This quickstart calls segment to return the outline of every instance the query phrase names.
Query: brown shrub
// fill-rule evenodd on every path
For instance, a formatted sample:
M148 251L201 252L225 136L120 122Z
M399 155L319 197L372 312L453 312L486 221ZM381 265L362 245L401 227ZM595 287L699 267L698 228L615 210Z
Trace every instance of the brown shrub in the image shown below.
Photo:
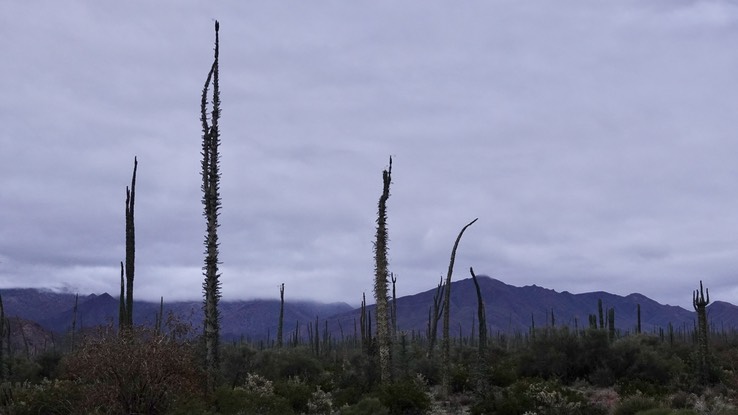
M118 333L109 327L86 337L81 345L72 353L63 359L63 376L79 385L83 391L80 406L90 412L117 413L136 413L157 414L164 413L179 402L187 401L200 394L203 389L201 383L202 376L196 360L194 344L186 339L158 333L148 328L136 327Z

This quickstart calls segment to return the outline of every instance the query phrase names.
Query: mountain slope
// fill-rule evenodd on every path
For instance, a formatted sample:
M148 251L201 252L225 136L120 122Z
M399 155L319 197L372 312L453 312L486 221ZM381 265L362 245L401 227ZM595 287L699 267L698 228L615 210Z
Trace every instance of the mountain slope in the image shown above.
M691 330L695 318L693 311L673 306L660 304L640 294L621 296L603 292L578 293L559 292L534 285L517 287L486 276L479 276L479 282L485 304L488 332L493 336L499 333L527 332L533 324L538 328L554 325L583 328L589 325L589 315L598 315L598 300L602 300L605 316L609 308L615 308L615 325L622 332L634 332L637 322L637 308L640 304L643 332L655 332L672 324L674 328ZM74 316L74 295L34 289L1 289L6 316L35 321L47 330L62 333L70 330ZM251 340L276 339L280 300L221 301L221 335L227 339L243 337ZM318 317L321 333L327 320L329 331L335 339L352 336L359 323L360 311L344 303L323 304L315 302L296 302L287 300L285 304L284 337L286 342L298 328L300 337L307 338L308 324L313 324ZM450 331L452 336L469 335L477 320L477 299L473 281L469 278L451 283L451 318ZM435 289L399 298L397 304L399 330L425 334ZM77 329L104 324L117 324L118 299L106 294L80 296L76 317ZM165 320L171 314L192 325L195 333L199 333L202 317L201 301L164 303ZM732 329L738 320L738 306L715 300L708 308L708 317L711 325L717 329ZM136 301L134 309L135 324L153 324L160 304ZM374 306L368 306L374 321Z

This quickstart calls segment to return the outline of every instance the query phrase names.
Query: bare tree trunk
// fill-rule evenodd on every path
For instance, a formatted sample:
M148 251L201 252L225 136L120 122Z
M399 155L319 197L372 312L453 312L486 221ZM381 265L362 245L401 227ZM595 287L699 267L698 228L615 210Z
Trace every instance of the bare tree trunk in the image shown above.
M477 296L478 304L478 317L479 325L478 329L479 339L479 351L480 359L483 360L486 353L486 345L487 337L486 318L485 307L480 288L477 278L474 272L472 267L470 267L470 271L475 287Z
M437 327L444 308L444 304L443 302L445 286L444 285L443 277L442 275L434 296L434 300L432 308L432 313L429 313L429 334L428 332L429 342L427 355L428 359L432 357L434 351L434 347L437 340Z
M456 252L462 236L466 229L476 222L479 218L476 218L461 229L455 241L450 258L446 281L444 302L443 319L442 359L443 363L442 374L442 392L446 398L449 393L450 354L450 334L449 330L450 320L450 307L451 285L451 279L455 260Z

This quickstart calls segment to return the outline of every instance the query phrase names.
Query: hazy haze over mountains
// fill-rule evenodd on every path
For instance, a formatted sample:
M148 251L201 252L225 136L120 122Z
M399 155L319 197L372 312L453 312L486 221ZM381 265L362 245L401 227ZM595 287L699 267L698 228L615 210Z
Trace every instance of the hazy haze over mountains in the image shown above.
M604 292L573 294L535 286L516 287L485 276L480 276L480 287L482 291L490 333L506 333L529 330L532 320L538 328L550 326L552 311L556 326L587 327L589 314L597 314L597 302L602 299L604 309L615 308L616 327L623 332L633 332L635 328L637 304L641 306L642 331L657 333L659 328L666 328L670 323L677 329L692 329L695 313L680 307L660 304L640 294L620 296ZM36 321L49 330L65 333L71 326L74 295L27 289L1 290L7 315ZM275 339L279 312L279 300L253 300L249 301L225 301L221 303L221 331L224 338ZM299 325L301 336L307 336L307 324L319 319L322 326L326 320L334 337L354 335L354 326L359 319L359 310L344 303L323 304L314 302L294 301L286 296L285 307L285 336L294 332L295 327ZM477 315L477 300L472 280L468 278L452 282L451 311L452 335L458 335L460 329L467 336ZM432 303L435 289L397 298L398 324L400 330L426 333L428 310ZM83 296L79 298L78 327L82 328L103 324L117 324L118 300L107 294ZM708 308L709 323L723 329L733 329L738 319L738 306L714 300ZM196 333L202 320L201 302L165 302L165 314L171 312L185 321L191 321ZM152 324L160 304L138 301L134 309L135 324ZM374 313L372 305L367 308Z

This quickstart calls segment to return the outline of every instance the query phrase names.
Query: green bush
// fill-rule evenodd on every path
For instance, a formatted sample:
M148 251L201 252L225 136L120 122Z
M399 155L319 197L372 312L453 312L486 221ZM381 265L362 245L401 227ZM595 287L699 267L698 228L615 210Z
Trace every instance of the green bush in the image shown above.
M640 412L660 407L658 403L651 398L640 395L632 396L622 401L616 408L613 415L634 415Z
M304 413L308 412L308 404L310 401L314 388L307 384L306 382L299 378L292 378L285 380L280 380L274 383L274 390L276 394L286 399L292 409L296 413Z
M406 379L395 382L383 387L380 396L380 400L384 406L388 408L390 414L405 415L424 414L430 407L431 401L427 394L425 385L415 379Z
M225 415L248 414L278 415L294 413L293 409L284 397L273 394L264 394L243 389L232 389L229 387L221 387L216 390L215 395L215 403L219 414Z
M591 402L580 392L564 387L558 383L550 381L544 382L532 382L523 378L509 387L480 393L476 398L471 408L471 414L520 414L531 412L540 415L603 415L607 413L607 408Z
M454 365L451 369L450 376L450 380L449 384L452 393L457 394L466 392L472 389L473 383L472 377L470 371L468 367L463 365Z
M378 398L366 397L354 405L342 407L339 413L341 415L389 415L389 411L381 402Z
M73 414L77 412L76 404L83 392L79 386L73 382L60 380L45 380L40 383L34 384L27 382L14 384L4 383L1 387L5 402L0 402L0 413L18 415L44 414L53 415Z
M412 362L410 366L410 372L418 373L422 375L429 385L438 385L442 382L440 358L430 359L424 356Z

